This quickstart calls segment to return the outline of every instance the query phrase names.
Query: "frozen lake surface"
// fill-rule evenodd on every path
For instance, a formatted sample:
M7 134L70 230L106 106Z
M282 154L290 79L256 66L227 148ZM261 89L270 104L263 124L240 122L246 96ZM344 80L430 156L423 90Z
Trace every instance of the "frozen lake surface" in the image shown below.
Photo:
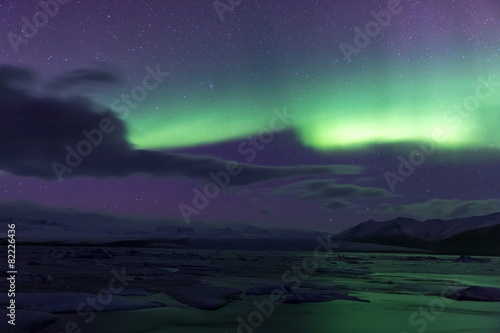
M26 246L20 249L18 262L24 274L19 274L17 303L19 324L13 332L23 332L22 322L36 332L107 332L135 333L186 332L391 332L403 333L426 332L500 332L500 301L459 301L456 292L472 287L500 287L500 258L490 257L457 260L458 256L418 254L370 253L322 253L315 257L311 252L206 250L138 248L89 248ZM494 293L495 288L468 289L468 293Z

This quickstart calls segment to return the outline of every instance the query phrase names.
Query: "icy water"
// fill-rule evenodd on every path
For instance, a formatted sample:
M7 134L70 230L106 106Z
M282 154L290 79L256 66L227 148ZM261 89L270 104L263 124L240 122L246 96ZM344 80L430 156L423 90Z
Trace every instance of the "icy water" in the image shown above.
M65 332L64 324L71 320L79 324L81 332L161 333L172 332L329 332L393 332L397 333L430 332L500 332L500 302L459 301L442 297L453 291L470 286L500 287L500 258L489 258L492 262L456 262L457 256L401 254L353 253L326 254L317 258L317 267L311 266L308 274L304 270L293 272L312 253L285 252L237 251L189 251L141 250L133 256L123 254L123 261L114 259L113 266L127 265L127 271L137 276L130 287L149 291L150 296L137 296L133 299L152 300L168 305L161 308L130 311L102 312L96 314L95 320L88 324L75 314L63 314L60 321L41 332ZM275 303L270 301L270 295L241 295L231 300L229 304L216 310L201 310L182 303L161 292L161 285L181 284L191 279L198 283L237 288L243 291L255 285L275 285L281 283L294 286L300 292L340 292L369 302L336 299L331 301L294 304ZM140 266L133 263L146 261L148 266ZM282 278L287 270L291 273Z

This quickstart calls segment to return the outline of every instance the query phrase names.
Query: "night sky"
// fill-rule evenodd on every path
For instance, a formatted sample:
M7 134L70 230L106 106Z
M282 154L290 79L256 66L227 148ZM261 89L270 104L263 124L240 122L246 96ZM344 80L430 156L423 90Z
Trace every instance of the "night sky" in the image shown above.
M500 4L497 0L381 1L273 1L241 0L231 11L209 0L61 1L59 8L47 4L47 14L35 14L44 9L35 1L5 1L0 4L0 165L0 218L11 213L6 207L18 204L107 213L184 220L178 205L193 206L193 196L211 180L210 174L237 170L223 189L207 186L217 192L206 207L190 215L190 220L218 224L240 223L273 227L298 227L337 231L370 218L380 220L401 216L423 219L445 219L499 212L500 123ZM102 131L93 138L100 144L80 147L92 151L72 168L66 163L67 147L74 149L85 139L83 132Z

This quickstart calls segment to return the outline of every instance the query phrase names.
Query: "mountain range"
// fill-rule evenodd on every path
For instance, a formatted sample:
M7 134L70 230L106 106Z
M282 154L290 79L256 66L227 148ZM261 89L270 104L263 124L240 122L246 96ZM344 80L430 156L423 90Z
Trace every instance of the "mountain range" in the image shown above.
M410 247L437 251L441 253L487 255L500 255L500 212L488 215L446 220L428 220L423 222L410 218L399 217L391 220L380 222L370 220L359 224L333 236L334 240L341 241L357 242Z
M16 240L27 243L84 244L102 244L116 242L137 242L147 244L167 241L178 247L180 241L184 246L201 247L266 248L308 250L316 247L318 237L328 237L329 233L306 229L267 228L254 226L237 225L217 228L208 224L193 223L190 227L174 224L170 221L142 224L132 220L124 220L120 223L83 223L69 219L58 221L42 219L37 220L21 219L0 219L0 224L16 223ZM435 219L424 221L401 217L381 222L369 220L331 236L332 240L342 244L343 250L352 249L361 251L375 249L374 245L384 246L392 251L406 251L417 249L446 254L475 255L500 255L500 212L488 215L446 220ZM5 242L7 235L0 232L0 243Z

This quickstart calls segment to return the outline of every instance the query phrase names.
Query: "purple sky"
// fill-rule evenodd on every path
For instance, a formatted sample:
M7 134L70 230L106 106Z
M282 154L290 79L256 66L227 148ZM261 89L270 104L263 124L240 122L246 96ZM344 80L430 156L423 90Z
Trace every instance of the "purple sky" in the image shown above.
M219 172L227 160L248 163L238 149L241 143L259 132L253 120L263 116L261 109L288 108L302 117L285 131L277 133L251 163L243 165L244 175L231 177L231 184L191 218L204 221L316 228L337 231L371 218L381 220L401 215L422 219L459 217L492 213L500 209L498 171L500 158L498 141L487 146L483 142L497 138L489 126L498 119L498 92L466 125L473 131L467 144L440 147L392 192L384 175L388 171L398 174L399 156L407 158L419 143L413 139L382 142L376 138L356 146L324 148L302 139L311 126L321 126L325 116L338 129L357 125L359 120L373 119L376 128L407 111L406 119L416 116L406 109L380 115L381 106L395 99L401 72L416 90L407 93L414 98L404 104L417 107L435 88L436 102L421 104L443 114L440 98L461 101L464 95L449 92L439 95L441 83L459 89L470 86L478 75L489 76L498 65L500 5L494 0L468 1L401 1L404 10L365 48L353 56L353 63L345 62L339 43L353 43L354 28L374 19L369 12L387 9L387 1L314 1L303 4L285 1L244 1L220 20L210 1L191 2L150 0L110 2L73 0L59 8L38 33L13 49L10 32L22 35L23 16L32 22L34 14L42 10L38 4L8 0L0 4L0 64L12 66L37 76L33 81L22 79L20 85L11 82L18 74L0 73L0 103L5 111L0 112L0 122L14 125L0 128L0 171L0 202L31 202L49 207L182 219L179 204L193 204L193 188L204 189L210 171ZM170 74L126 117L115 116L125 130L113 133L114 142L109 141L62 182L40 170L51 169L52 148L77 140L79 132L68 130L93 121L103 112L78 102L74 111L68 98L78 96L109 109L113 100L142 82L148 65L153 68L158 64ZM159 125L176 134L170 139L151 139L147 130L157 131ZM334 94L339 96L335 117L321 109ZM30 125L30 98L40 105L40 119ZM163 156L176 159L176 169L156 170L155 161L171 161ZM454 69L447 81L433 83L429 76ZM415 120L415 127L433 119L431 111ZM237 120L248 116L247 107L257 109L247 125ZM226 128L233 128L234 137L217 137ZM45 88L54 79L64 83L54 90ZM76 69L84 69L96 77L86 77ZM349 133L361 137L371 130ZM30 146L38 159L30 161ZM119 85L112 85L115 75L122 81ZM26 111L16 111L11 101ZM344 164L349 172L337 171ZM206 104L205 114L197 111ZM196 143L182 144L191 138ZM331 166L332 172L320 171ZM229 111L219 110L225 104Z

